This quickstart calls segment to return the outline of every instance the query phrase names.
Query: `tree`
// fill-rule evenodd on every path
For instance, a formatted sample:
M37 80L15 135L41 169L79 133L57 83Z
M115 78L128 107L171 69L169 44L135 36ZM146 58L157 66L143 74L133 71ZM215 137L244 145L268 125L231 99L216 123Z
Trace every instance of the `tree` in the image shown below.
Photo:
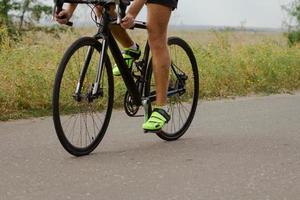
M2 25L6 24L4 25L8 24L9 17L8 15L8 11L9 11L11 4L10 6L10 1L8 0L4 0L0 2L0 24Z
M5 41L14 40L18 40L20 31L23 29L25 24L30 25L36 25L44 15L51 15L51 7L46 5L42 0L0 0L0 45Z
M46 5L40 1L38 0L23 0L22 5L20 11L20 18L19 29L22 29L25 21L26 22L29 24L35 24L39 22L43 15L50 15L52 11L52 9L50 6Z
M19 30L21 30L26 22L28 24L35 24L39 22L43 15L50 15L51 13L51 7L47 5L41 0L1 0L0 3L0 25L10 28L17 24L19 25Z
M289 44L292 45L296 44L296 43L300 42L300 0L295 0L294 2L288 5L284 6L283 5L283 9L291 16L290 24L289 22L288 26L289 31L288 36Z
M0 3L0 28L3 29L7 29L8 33L10 36L16 33L16 30L13 24L12 16L10 15L10 11L14 10L18 8L18 4L16 1L12 0L1 0Z

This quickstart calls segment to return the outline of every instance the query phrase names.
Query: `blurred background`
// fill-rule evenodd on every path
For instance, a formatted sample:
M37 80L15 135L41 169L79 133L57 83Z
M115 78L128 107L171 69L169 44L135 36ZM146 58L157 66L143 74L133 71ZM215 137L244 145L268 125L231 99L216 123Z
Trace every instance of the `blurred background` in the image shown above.
M195 1L191 0L179 0L178 9L173 14L171 22L172 25L181 26L185 25L188 26L231 26L236 27L243 26L261 28L282 28L284 22L289 20L286 12L282 8L283 5L291 4L294 0L255 0L251 1L235 0L229 0L225 1L221 0L212 0L208 1L204 0L199 0ZM80 25L92 25L87 7L88 6L81 6L76 13L76 23ZM146 8L144 8L137 19L146 20ZM52 0L48 0L44 3L51 6ZM50 22L46 20L44 22L49 24Z

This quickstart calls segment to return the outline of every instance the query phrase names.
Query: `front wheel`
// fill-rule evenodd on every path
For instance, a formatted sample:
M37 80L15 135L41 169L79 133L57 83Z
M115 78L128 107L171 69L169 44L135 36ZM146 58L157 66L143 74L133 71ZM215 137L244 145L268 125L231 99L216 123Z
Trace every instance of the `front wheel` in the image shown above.
M169 112L171 116L171 120L165 126L162 130L157 133L160 138L164 140L171 141L179 139L186 132L190 125L194 117L198 102L199 92L199 78L198 69L195 57L191 49L187 43L183 40L176 37L172 37L168 39L168 44L171 60L169 79L168 96L167 100ZM147 81L145 89L145 96L150 96L156 94L155 90L156 90L155 82L153 76L151 62L150 63L147 72Z
M98 90L96 95L92 94L95 87L95 82L98 72L98 65L102 50L102 46L100 42L93 38L89 37L84 37L73 43L66 52L59 66L56 77L54 86L52 103L53 105L53 119L57 135L63 147L71 154L77 156L82 156L91 153L98 145L101 141L105 133L109 123L112 111L114 91L112 71L111 64L107 55L103 66L102 70L99 70L101 79L99 85Z

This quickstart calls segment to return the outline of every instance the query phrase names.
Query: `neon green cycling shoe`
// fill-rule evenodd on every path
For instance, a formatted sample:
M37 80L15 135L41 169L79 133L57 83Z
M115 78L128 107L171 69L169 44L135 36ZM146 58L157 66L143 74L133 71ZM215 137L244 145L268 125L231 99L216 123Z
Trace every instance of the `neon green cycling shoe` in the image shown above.
M123 57L126 63L129 67L130 69L132 66L134 61L138 59L140 57L141 53L141 51L138 44L136 44L137 46L137 50L134 50L130 48L125 48L123 54L122 52L123 56ZM113 75L116 76L120 76L121 74L117 65L115 64L113 68Z
M170 115L163 109L159 108L155 108L152 113L149 119L143 125L143 129L148 132L157 132L161 130L165 125L165 124L169 122L170 118Z

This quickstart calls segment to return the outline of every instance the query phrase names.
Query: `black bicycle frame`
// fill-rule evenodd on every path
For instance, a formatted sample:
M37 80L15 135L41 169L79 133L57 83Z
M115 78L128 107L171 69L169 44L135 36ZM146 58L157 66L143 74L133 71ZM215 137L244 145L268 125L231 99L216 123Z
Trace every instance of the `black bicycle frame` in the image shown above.
M121 74L123 80L127 88L127 89L133 100L134 104L139 106L142 105L142 97L143 91L139 89L132 75L132 73L124 59L121 51L118 45L111 32L109 27L108 27L110 23L107 23L106 20L110 22L108 16L103 15L103 26L95 37L96 38L100 36L103 39L102 42L104 55L105 55L107 50L105 48L109 47L109 48ZM145 80L147 68L147 66L149 58L149 53L150 49L148 43L148 41L145 47L144 56L144 57L142 61L143 64L142 69L142 80ZM147 29L146 23L141 22L137 22L134 28ZM103 45L105 43L109 44L107 45ZM106 56L101 57L105 59ZM145 84L145 81L144 82L143 84Z
M120 49L110 30L110 26L119 26L118 22L114 21L107 12L110 4L100 0L55 0L55 9L61 10L64 3L90 4L102 5L104 7L100 24L98 31L94 38L98 40L101 39L102 45L102 50L98 67L97 76L94 85L92 93L92 97L96 97L99 93L99 87L103 69L104 64L107 57L107 49L109 48L116 63L120 71L121 75L129 93L131 96L134 103L139 106L142 105L143 86L140 90L137 86L129 68L123 57ZM75 93L75 98L80 101L81 97L81 90L84 79L91 57L93 53L94 49L90 47L88 50L83 67L81 71L80 76ZM146 78L146 67L148 63L149 55L149 46L147 41L145 49L143 61L142 74L142 79ZM136 22L135 26L132 28L147 29L146 23L142 22ZM120 17L118 13L118 20ZM71 22L68 24L72 24Z
M99 93L99 87L103 69L104 64L107 57L107 49L109 48L122 76L124 82L130 95L131 95L134 104L139 106L143 104L145 106L147 103L155 101L156 97L156 94L150 94L150 97L143 96L146 80L149 65L149 61L150 47L147 41L144 52L144 56L141 62L142 63L141 70L141 80L143 80L142 86L139 88L135 81L131 71L128 66L124 59L120 49L110 30L110 26L120 26L118 23L119 20L112 19L107 12L110 4L100 0L57 0L57 5L61 6L65 3L92 4L96 4L101 5L104 7L100 24L97 34L93 37L98 40L102 38L102 50L98 67L97 75L92 93L92 97L97 97ZM80 100L81 89L88 66L94 49L90 47L87 53L84 65L81 71L80 76L76 90L75 97ZM136 28L141 29L147 29L147 26L145 22L136 21L135 25L132 29ZM173 90L169 90L167 96L171 96L185 90L186 89L181 89ZM174 66L171 66L175 73L176 73ZM118 19L120 18L118 13Z
M114 38L111 33L112 32L108 32L108 44L110 50L118 67L124 82L126 86L129 93L133 99L133 100L136 105L141 105L142 103L141 95L142 95L138 89L136 84L131 73L131 71L126 63L118 46ZM145 69L144 66L143 69Z

